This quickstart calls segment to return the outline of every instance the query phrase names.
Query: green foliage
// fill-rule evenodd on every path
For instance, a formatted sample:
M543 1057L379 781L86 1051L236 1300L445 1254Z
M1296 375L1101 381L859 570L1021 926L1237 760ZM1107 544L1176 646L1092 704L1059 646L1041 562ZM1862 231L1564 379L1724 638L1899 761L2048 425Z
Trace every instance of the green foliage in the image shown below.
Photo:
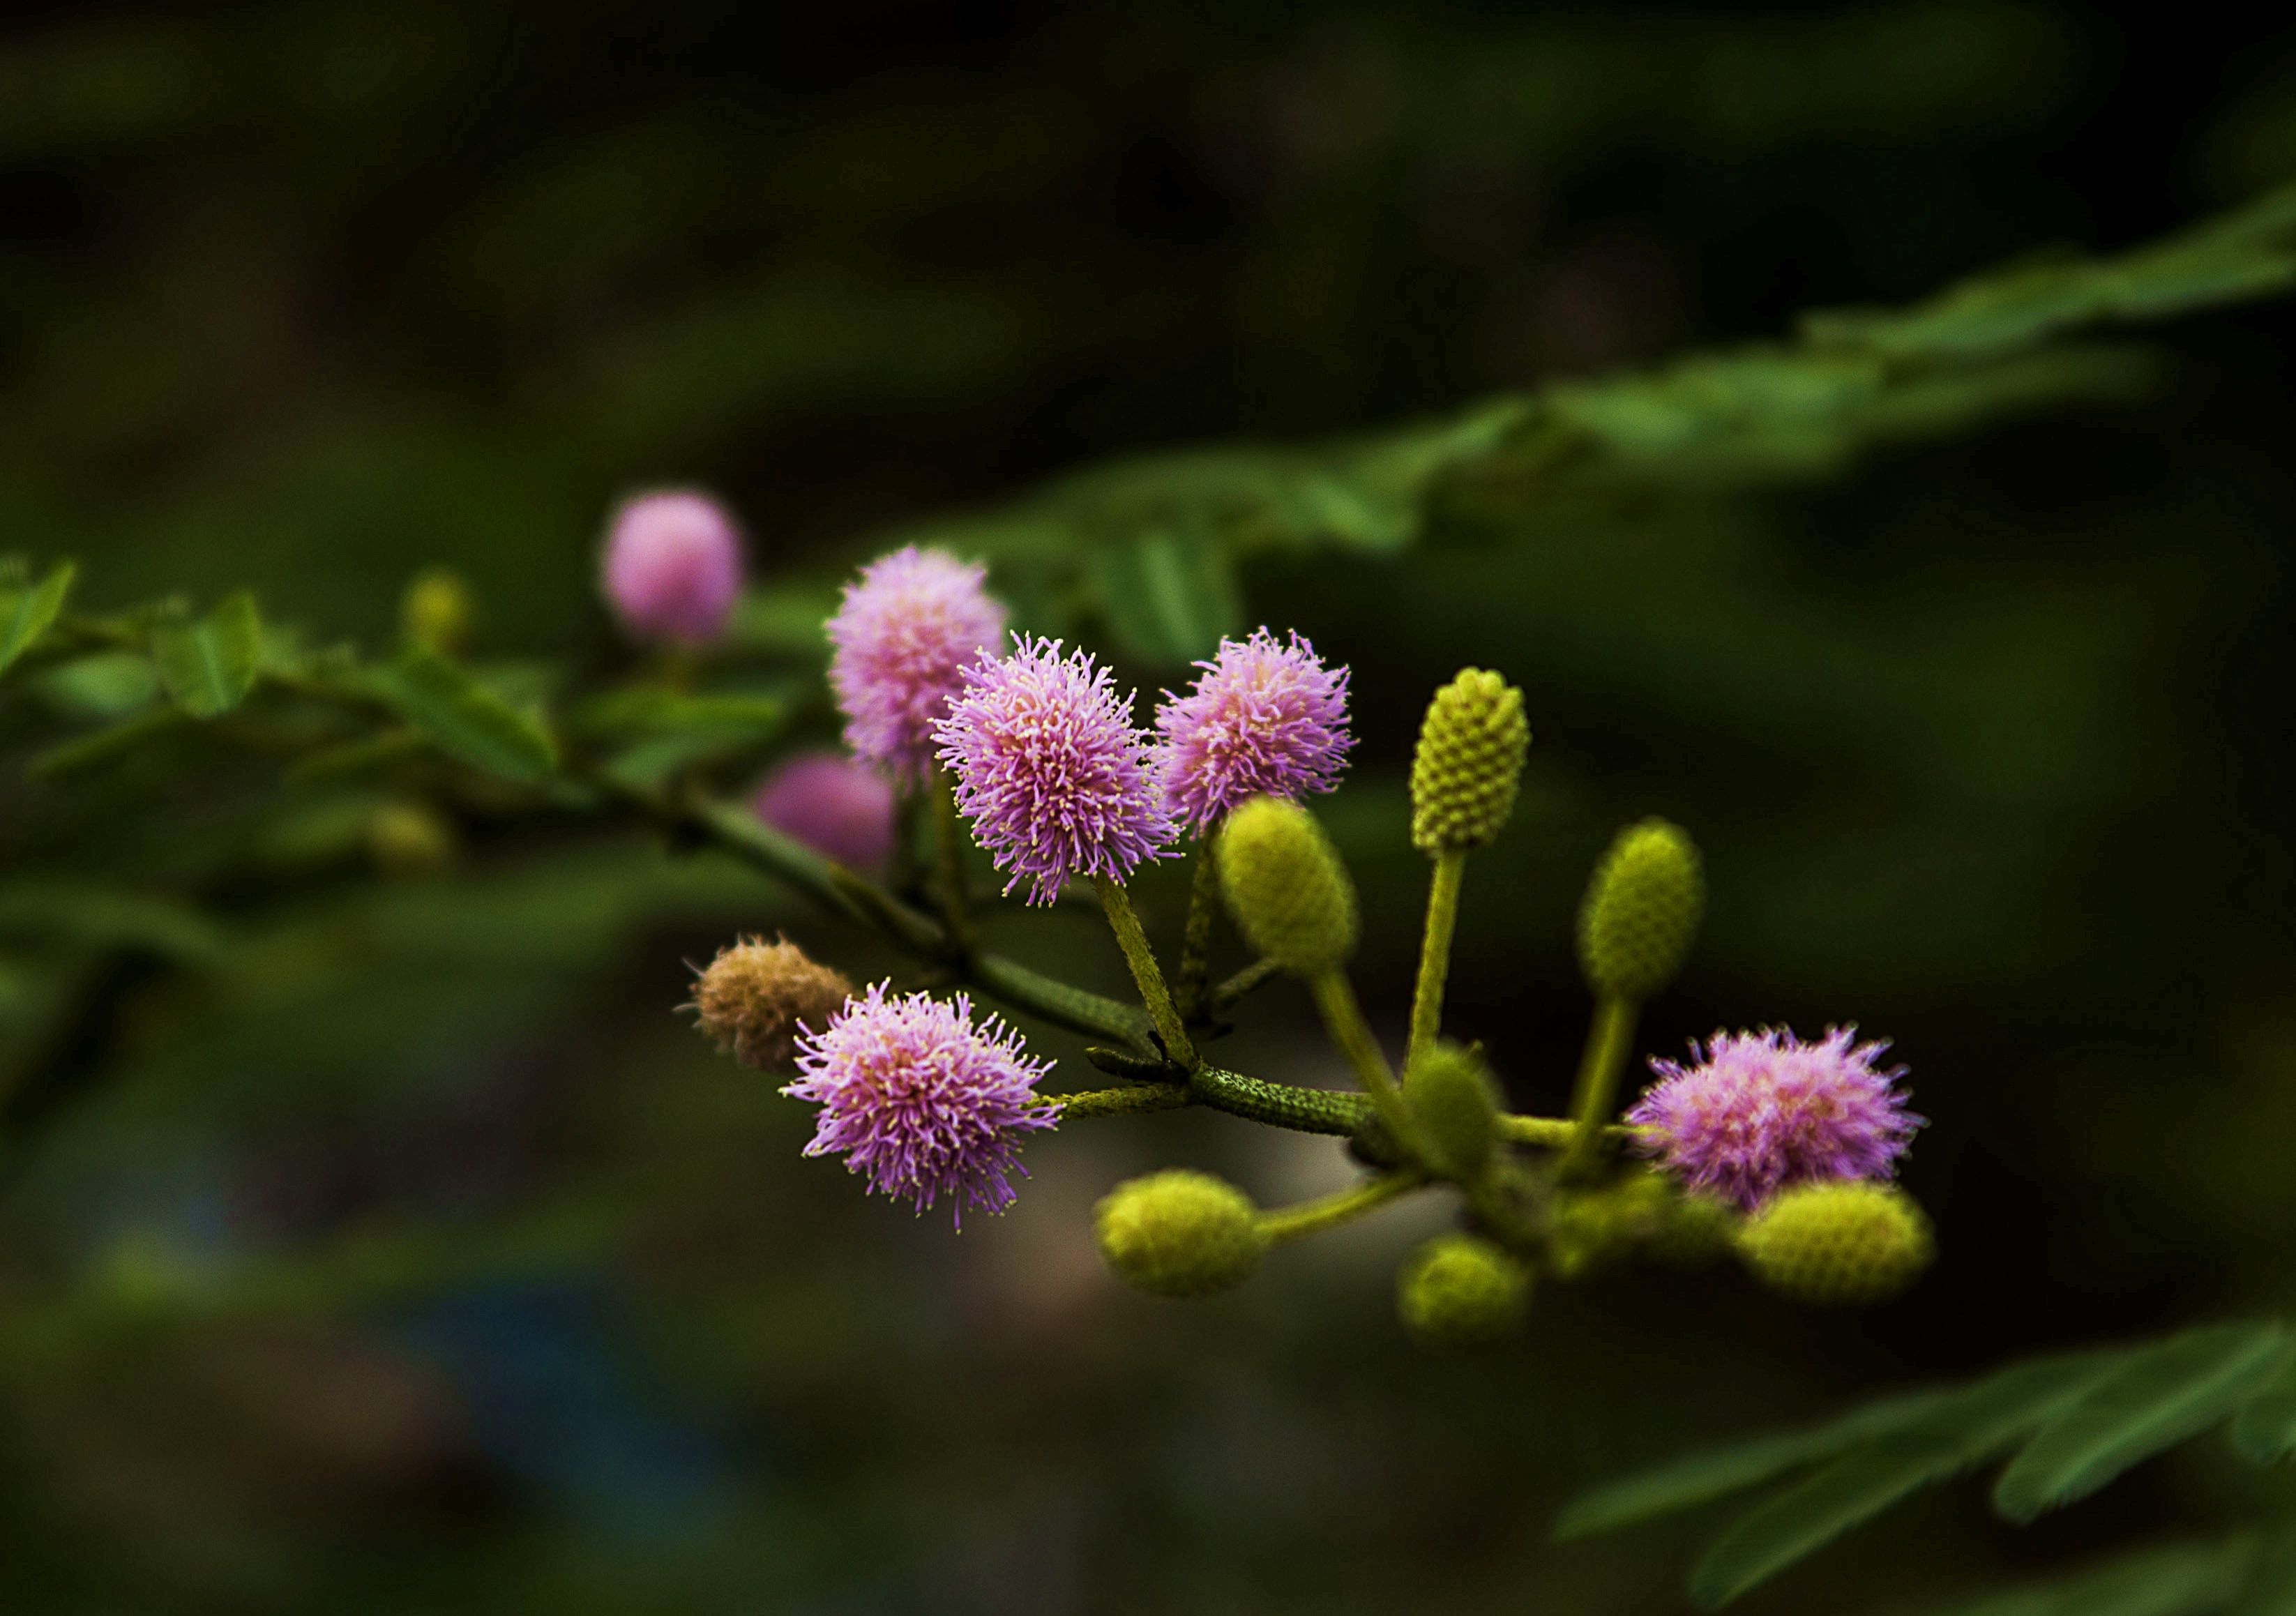
M71 587L76 570L71 562L56 562L38 584L8 590L0 607L0 673L4 673L49 629L62 611Z
M228 597L204 618L189 624L165 623L155 626L150 633L150 649L163 688L179 709L189 717L202 720L217 718L236 707L254 686L260 668L263 650L261 623L253 598L243 591Z
M2120 1349L2013 1366L1962 1388L1891 1399L1814 1429L1698 1455L1601 1489L1567 1509L1556 1528L1565 1537L1607 1530L1712 1501L1799 1471L1803 1473L1731 1526L1706 1551L1690 1574L1693 1596L1707 1609L1726 1604L1910 1494L1980 1464L2008 1459L1992 1495L1997 1511L2021 1522L2088 1495L2144 1460L2230 1419L2274 1431L2295 1344L2277 1324L2214 1326ZM2252 1459L2267 1464L2284 1450L2254 1438L2239 1444ZM2148 1574L2130 1573L2134 1587L2152 1587Z
M403 719L447 753L474 767L514 781L534 781L546 776L557 767L559 752L548 731L536 719L467 672L422 645L408 645L391 663L374 669L370 675L373 689Z

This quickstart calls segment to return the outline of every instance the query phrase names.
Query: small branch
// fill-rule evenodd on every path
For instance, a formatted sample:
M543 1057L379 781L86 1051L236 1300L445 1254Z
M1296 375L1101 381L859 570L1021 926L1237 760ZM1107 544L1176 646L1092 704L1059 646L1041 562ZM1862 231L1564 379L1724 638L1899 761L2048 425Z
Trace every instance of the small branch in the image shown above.
M1196 849L1176 996L1181 1021L1192 1024L1201 1018L1209 966L1209 954L1215 911L1218 905L1218 882L1210 840L1199 840Z
M1352 1137L1374 1115L1370 1102L1362 1095L1277 1083L1204 1065L1189 1075L1189 1088L1197 1101L1208 1107L1251 1120L1295 1131Z
M1122 885L1106 875L1095 874L1093 882L1137 987L1168 1054L1185 1070L1199 1063L1136 915Z
M1634 1000L1604 996L1596 1005L1575 1088L1572 1109L1575 1132L1560 1169L1566 1177L1581 1177L1595 1164L1603 1145L1614 1106L1619 1080L1631 1047L1640 1006Z
M939 862L939 895L943 918L955 949L960 956L970 957L977 951L978 940L971 913L964 859L964 833L955 805L953 777L947 768L934 767L931 779L932 809Z
M1347 1223L1427 1183L1426 1178L1415 1171L1406 1170L1388 1174L1341 1192L1288 1208L1262 1213L1258 1220L1260 1232L1270 1243L1284 1243Z
M1281 974L1281 966L1273 960L1263 958L1239 970L1211 990L1209 1001L1210 1013L1216 1016L1226 1014L1236 1003L1267 981Z
M1352 1065L1374 1109L1396 1144L1412 1157L1424 1159L1416 1125L1405 1105L1385 1057L1363 1015L1349 980L1343 971L1334 969L1309 984L1329 1034Z
M1466 856L1465 849L1446 849L1437 854L1432 874L1406 1053L1406 1070L1435 1042L1439 1034Z
M1159 1084L1046 1096L1061 1108L1061 1119L1144 1113L1183 1108L1193 1103L1188 1087L1177 1084Z

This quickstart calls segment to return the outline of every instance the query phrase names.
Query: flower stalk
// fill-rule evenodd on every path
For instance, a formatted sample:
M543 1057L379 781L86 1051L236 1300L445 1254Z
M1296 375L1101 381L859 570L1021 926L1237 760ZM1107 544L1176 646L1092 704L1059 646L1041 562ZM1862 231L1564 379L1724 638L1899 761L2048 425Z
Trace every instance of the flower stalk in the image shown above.
M1095 874L1094 885L1159 1036L1169 1058L1185 1070L1193 1070L1199 1062L1136 914L1122 884L1106 874Z

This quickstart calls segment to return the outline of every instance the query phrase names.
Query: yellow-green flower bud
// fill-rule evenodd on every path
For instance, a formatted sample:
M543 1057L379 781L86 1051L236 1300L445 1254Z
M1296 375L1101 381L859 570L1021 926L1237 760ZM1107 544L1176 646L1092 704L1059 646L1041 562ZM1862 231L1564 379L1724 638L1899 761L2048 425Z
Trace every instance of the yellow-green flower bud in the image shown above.
M1118 1276L1139 1290L1163 1297L1193 1298L1210 1295L1242 1284L1256 1270L1267 1247L1253 1202L1240 1189L1213 1176L1185 1169L1169 1169L1120 1184L1097 1203L1095 1214L1095 1236L1103 1259Z
M1622 831L1602 858L1589 886L1578 919L1578 945L1582 966L1589 984L1602 995L1636 1000L1648 998L1673 980L1693 938L1702 914L1704 890L1699 855L1686 833L1668 821L1650 817Z
M1894 1186L1873 1182L1843 1180L1807 1184L1784 1191L1750 1218L1738 1235L1739 1251L1764 1284L1798 1300L1822 1305L1852 1306L1882 1301L1907 1288L1931 1261L1933 1250L1929 1221L1918 1205Z
M1463 1234L1447 1234L1431 1240L1412 1254L1398 1275L1398 1308L1402 1322L1413 1335L1430 1346L1461 1347L1485 1344L1505 1338L1519 1328L1527 1309L1530 1288L1529 1274L1513 1256L1488 1240Z
M1414 844L1431 854L1479 847L1492 841L1513 811L1529 739L1521 693L1493 672L1467 668L1435 693L1423 721L1410 774Z
M1738 1210L1726 1202L1696 1192L1682 1192L1675 1197L1651 1243L1652 1252L1660 1261L1686 1267L1710 1263L1727 1254L1737 1238L1743 1221Z
M1218 838L1217 861L1227 908L1250 945L1289 972L1311 980L1340 967L1356 947L1358 923L1354 887L1335 850L1310 813L1295 801L1263 797L1246 802L1232 813Z
M416 876L431 874L452 865L459 853L459 841L453 824L428 805L418 801L399 801L379 805L367 818L365 832L366 849L376 867L389 875Z
M700 1029L744 1065L756 1069L784 1069L793 1062L800 1029L819 1033L852 995L851 985L840 972L813 961L795 944L750 938L721 950L695 982L693 1006L699 1013Z
M1439 1043L1423 1051L1408 1068L1404 1082L1405 1097L1436 1158L1434 1165L1447 1175L1464 1183L1480 1177L1496 1144L1500 1101L1496 1084L1478 1054L1451 1043Z
M407 640L449 656L462 651L471 636L475 612L469 587L459 574L446 568L430 568L419 574L409 586L401 604L402 630Z

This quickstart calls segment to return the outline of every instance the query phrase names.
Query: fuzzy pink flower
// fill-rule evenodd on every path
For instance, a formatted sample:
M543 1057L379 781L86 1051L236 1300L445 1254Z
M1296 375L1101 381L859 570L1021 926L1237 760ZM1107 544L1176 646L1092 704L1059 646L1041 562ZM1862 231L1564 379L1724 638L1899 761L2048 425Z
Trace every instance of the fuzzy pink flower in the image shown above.
M716 638L724 629L741 590L743 571L742 547L738 524L718 501L697 491L660 491L633 497L619 506L611 524L603 562L604 593L627 632L637 639L698 644Z
M841 605L825 628L834 649L829 676L840 709L847 717L846 741L857 756L885 769L904 784L921 782L931 767L932 726L960 686L962 671L982 652L995 649L1004 629L1004 608L984 591L985 569L939 551L909 546L873 562L846 587Z
M1854 1043L1855 1028L1832 1028L1819 1043L1802 1044L1789 1029L1713 1036L1702 1052L1692 1041L1693 1065L1653 1058L1649 1064L1660 1078L1627 1113L1627 1121L1643 1129L1639 1145L1691 1188L1753 1210L1785 1186L1815 1180L1887 1179L1924 1119L1910 1112L1898 1084L1906 1069L1876 1070L1887 1042Z
M860 869L876 865L890 853L895 841L894 790L882 772L841 752L824 749L792 754L766 776L752 799L752 809L762 823L833 859Z
M1167 692L1156 715L1164 806L1200 835L1241 803L1260 794L1289 799L1333 789L1353 742L1348 729L1346 668L1326 669L1309 643L1294 632L1283 644L1263 627L1242 642L1223 639L1214 660L1195 664L1203 671L1185 697Z
M782 1092L822 1107L807 1156L842 1153L849 1170L866 1176L871 1190L910 1202L921 1212L946 1195L960 1226L964 1209L997 1213L1012 1203L1019 1147L1029 1133L1055 1126L1059 1110L1034 1092L1051 1063L1028 1057L1019 1036L991 1013L975 1023L969 997L961 993L947 1003L922 993L889 997L883 981L847 1002L821 1032L801 1031L798 1040L799 1079Z
M1062 656L1061 642L1015 636L1013 654L1001 660L984 656L964 673L964 689L934 728L939 757L955 774L957 810L972 822L976 840L1011 876L1006 893L1026 879L1033 883L1027 902L1049 905L1072 874L1098 875L1122 882L1142 861L1163 856L1177 828L1163 806L1149 741L1131 722L1132 698L1117 693L1110 673L1081 649Z

